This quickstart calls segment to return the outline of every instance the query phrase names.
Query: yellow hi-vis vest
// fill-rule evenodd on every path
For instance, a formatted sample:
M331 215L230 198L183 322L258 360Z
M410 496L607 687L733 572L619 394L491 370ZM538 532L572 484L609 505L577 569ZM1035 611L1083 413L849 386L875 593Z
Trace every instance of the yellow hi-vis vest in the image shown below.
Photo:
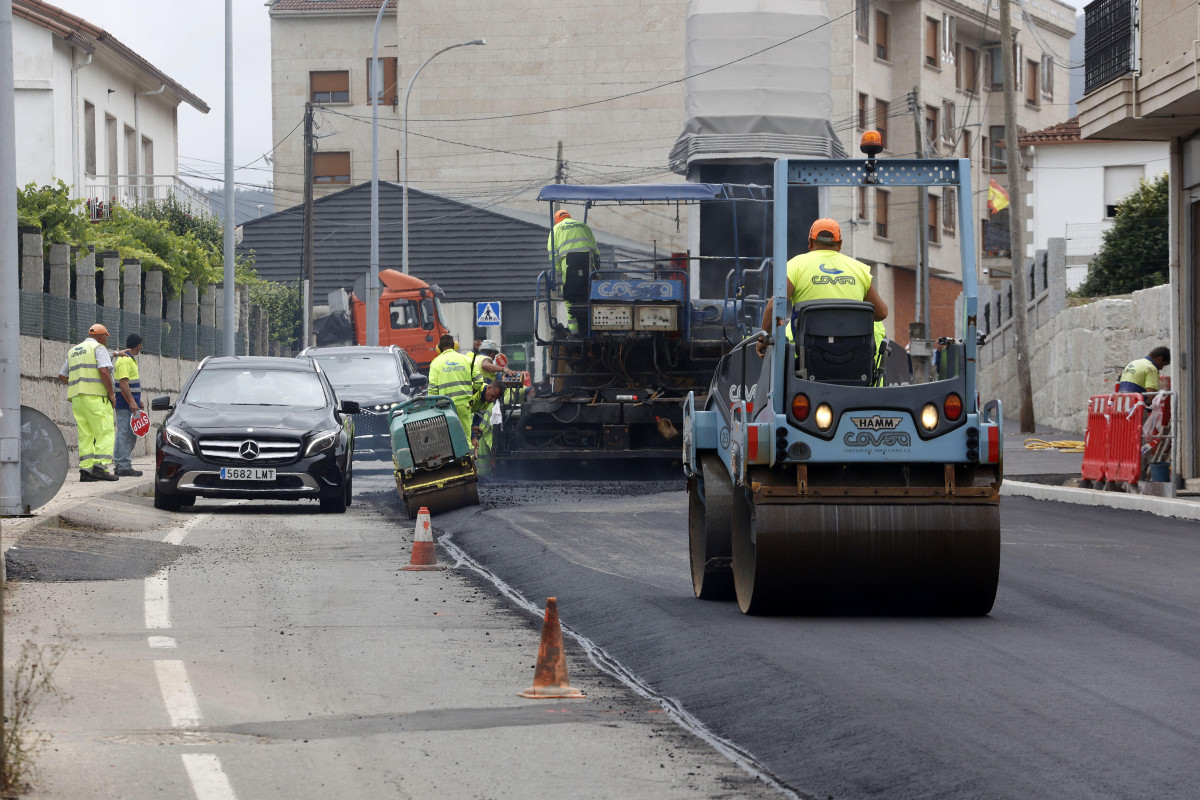
M71 349L68 354L68 400L80 395L95 395L107 397L108 392L101 379L96 354L99 343L93 340L86 340Z
M473 392L472 368L471 359L453 350L446 350L437 356L430 365L427 394L447 396L454 400L456 406L466 406Z
M547 248L554 265L560 284L565 279L566 265L566 254L576 251L588 251L593 253L593 263L599 260L599 249L591 229L583 222L568 218L554 226L548 238Z

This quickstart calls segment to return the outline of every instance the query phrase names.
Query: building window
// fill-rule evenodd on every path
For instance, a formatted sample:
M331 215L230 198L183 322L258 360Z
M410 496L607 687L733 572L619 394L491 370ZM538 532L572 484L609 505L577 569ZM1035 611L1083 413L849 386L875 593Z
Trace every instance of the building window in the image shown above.
M941 60L944 65L955 65L957 61L956 40L956 18L949 14L943 14L941 28Z
M868 201L867 194L867 187L860 185L857 189L857 200L856 219L861 220L868 220L868 212L867 205Z
M955 142L956 127L957 123L956 116L956 107L954 102L950 101L944 101L942 110L943 118L943 145L946 149L946 153L952 153Z
M939 124L939 109L935 106L925 105L925 135L927 147L932 150L937 148L940 133Z
M954 56L955 66L955 88L960 91L964 89L964 73L962 57L962 48L961 44L956 43Z
M944 232L949 236L954 236L956 231L956 189L952 187L947 187L943 189L943 217L942 224Z
M90 177L94 177L97 173L96 110L92 103L84 101L84 138L85 160L85 174Z
M154 184L154 149L152 140L143 136L141 140L142 156L142 177L143 185L151 188ZM153 197L146 197L147 201Z
M940 68L939 57L939 50L941 42L941 23L936 19L927 17L925 28L925 66L935 68Z
M1053 101L1054 88L1053 86L1054 64L1052 55L1047 54L1043 54L1041 64L1042 86L1041 85L1042 99L1046 101Z
M888 40L889 34L889 15L882 11L876 10L876 30L875 57L880 60L885 61L889 60Z
M379 68L382 74L379 78L379 83L382 100L382 105L396 105L398 101L397 80L397 57L379 58ZM371 89L372 81L370 80L372 63L373 59L366 59L366 73L368 77L367 85L367 105L372 105Z
M1104 166L1104 198L1105 218L1110 219L1115 217L1121 201L1132 192L1136 190L1144 177L1144 165L1139 165Z
M137 175L139 171L138 164L138 144L135 130L129 126L124 126L124 134L126 158L126 165L127 183L132 186L137 182Z
M964 128L961 133L962 151L962 158L971 159L971 130Z
M855 30L858 37L865 41L869 41L870 0L856 0L855 11Z
M1004 81L1003 66L1001 54L998 45L987 49L989 64L989 89L992 91L999 91L1003 89Z
M858 106L857 127L859 131L865 130L868 126L867 116L868 114L869 99L867 94L862 93L858 93Z
M990 171L990 164L989 157L990 153L989 146L989 139L987 136L983 136L981 140L981 160L983 170Z
M882 238L888 238L888 209L889 191L881 189L876 189L875 194L875 236Z
M350 103L349 71L321 71L319 72L310 72L310 88L311 102L321 104Z
M940 198L936 195L931 193L927 195L927 220L928 242L937 244L940 240Z
M991 172L1006 172L1006 156L1005 152L1006 142L1004 126L989 126L989 133L991 144L991 148L988 154L988 167Z
M881 144L884 149L888 149L888 102L877 99L875 103L875 110L874 129L879 132L881 139Z
M117 119L111 115L105 114L105 121L107 168L110 188L116 185L119 173L119 139Z
M1025 79L1024 83L1026 104L1030 106L1038 106L1040 97L1041 86L1039 78L1039 62L1028 59L1025 63Z
M349 152L327 152L313 154L313 182L318 185L339 184L349 184L351 179L351 164Z
M961 71L963 75L963 90L969 93L974 93L978 91L978 60L979 56L977 51L969 47L965 47L963 50Z

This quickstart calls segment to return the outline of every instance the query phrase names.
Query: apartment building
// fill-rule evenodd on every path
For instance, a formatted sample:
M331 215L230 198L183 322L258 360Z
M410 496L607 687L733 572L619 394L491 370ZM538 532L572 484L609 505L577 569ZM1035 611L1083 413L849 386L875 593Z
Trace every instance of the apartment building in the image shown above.
M1081 134L1085 138L1165 141L1169 152L1168 171L1170 178L1170 280L1172 287L1172 388L1176 392L1175 473L1186 478L1200 477L1200 406L1200 385L1196 354L1200 341L1196 326L1196 310L1200 305L1200 283L1197 279L1197 266L1200 262L1200 80L1200 60L1195 41L1200 22L1200 6L1193 0L1098 0L1085 8L1085 93L1078 103Z
M1010 273L1008 211L988 214L987 191L990 179L1011 192L1005 148L998 6L993 0L830 0L834 42L832 70L835 130L854 154L863 129L879 129L885 141L884 157L914 157L919 152L934 156L972 159L972 217L960 220L954 190L929 190L926 202L930 271L931 335L954 335L953 305L961 289L958 237L968 225L978 243L980 280L1007 278ZM892 307L888 333L902 343L908 340L907 324L913 320L919 231L916 188L861 188L833 193L831 215L842 222L847 252L876 267L877 286ZM1068 79L1064 66L1075 24L1075 9L1057 0L1015 0L1012 7L1017 73L1017 123L1020 131L1043 129L1068 118ZM1027 256L1033 256L1033 243L1027 235Z
M71 187L74 196L90 201L94 213L101 213L110 202L133 203L165 198L171 192L207 210L208 200L178 179L178 108L184 103L205 114L210 110L206 103L99 26L40 0L12 0L15 108L17 131L17 183L45 185L60 179Z
M761 173L774 158L855 154L862 129L879 128L885 135L887 157L915 155L918 127L926 154L972 158L973 191L971 219L960 221L953 191L928 193L933 335L953 333L952 309L961 282L957 236L969 224L981 249L981 278L1008 276L1008 212L989 216L985 193L990 178L1007 189L997 6L984 0L840 0L801 3L763 0L752 7L730 0L667 0L580 5L544 0L411 0L399 16L387 9L379 41L389 91L380 104L380 176L401 181L403 113L407 86L420 68L408 100L408 173L410 186L471 202L544 212L532 199L546 182L627 183L681 180L744 180ZM380 0L278 0L271 9L275 141L275 181L280 208L301 202L303 183L301 123L305 101L318 103L315 175L317 195L368 180L371 172L367 62ZM913 313L918 242L916 189L831 190L822 209L843 223L847 251L876 267L878 285L895 311L887 324L892 336L905 343ZM770 78L786 69L802 113L765 115L763 126L772 133L802 130L812 136L762 137L751 146L691 150L683 141L710 105L695 102L696 75L715 76L735 67ZM1057 0L1023 0L1014 6L1020 128L1035 131L1066 120L1068 105L1065 59L1075 24L1075 9ZM699 248L685 208L669 216L620 207L592 210L592 227L671 252ZM790 89L729 80L714 89L733 105ZM716 64L707 30L724 39L720 52L730 52L740 32L749 58ZM750 20L752 13L771 14L781 25L773 37ZM444 48L479 38L488 44L452 49L428 60ZM753 117L751 110L740 109L738 124ZM781 37L796 41L777 48Z

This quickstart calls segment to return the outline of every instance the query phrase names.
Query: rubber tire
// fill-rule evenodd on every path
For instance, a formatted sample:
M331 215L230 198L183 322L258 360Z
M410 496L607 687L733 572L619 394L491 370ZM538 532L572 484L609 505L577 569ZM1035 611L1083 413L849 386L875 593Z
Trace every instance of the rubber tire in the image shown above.
M342 490L337 496L330 498L324 498L320 499L320 509L322 513L344 514L347 509L347 492L348 484L344 484Z
M353 475L352 468L348 468L346 479L346 487L345 491L346 499L346 506L349 507L353 504Z
M195 495L185 495L178 498L181 507L193 507L195 504L197 499Z
M724 464L713 454L702 454L700 458L701 474L689 483L689 557L694 595L701 600L726 601L734 599L735 595L732 567L712 566L710 562L715 558L730 558L732 553L730 527L731 505L733 494L732 484Z
M167 495L156 491L154 495L153 502L155 508L161 510L173 512L179 511L182 506L182 500L179 496L173 495Z

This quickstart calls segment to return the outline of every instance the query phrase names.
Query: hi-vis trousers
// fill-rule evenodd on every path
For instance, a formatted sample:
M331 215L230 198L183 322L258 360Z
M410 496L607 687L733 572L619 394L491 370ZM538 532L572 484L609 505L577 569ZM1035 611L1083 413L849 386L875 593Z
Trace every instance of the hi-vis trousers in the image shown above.
M80 470L87 471L97 464L106 468L112 461L115 433L114 410L107 397L99 395L77 395L71 402L78 432L79 460Z

